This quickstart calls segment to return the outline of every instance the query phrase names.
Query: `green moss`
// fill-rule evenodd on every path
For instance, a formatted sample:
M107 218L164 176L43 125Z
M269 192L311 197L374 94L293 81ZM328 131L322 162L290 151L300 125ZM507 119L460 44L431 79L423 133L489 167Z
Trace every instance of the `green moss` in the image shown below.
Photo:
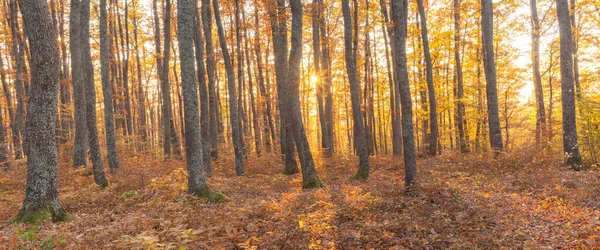
M212 191L207 185L204 186L192 192L192 194L200 198L202 198L206 199L210 202L217 203L226 202L230 201L230 199L221 193Z
M324 187L324 183L315 176L314 176L303 182L303 189L316 189Z
M369 172L367 171L363 171L359 170L353 177L350 178L353 180L367 180L369 177Z
M51 214L47 208L43 209L40 209L34 212L25 212L21 211L17 217L13 219L13 222L22 223L40 224L45 220L51 217Z

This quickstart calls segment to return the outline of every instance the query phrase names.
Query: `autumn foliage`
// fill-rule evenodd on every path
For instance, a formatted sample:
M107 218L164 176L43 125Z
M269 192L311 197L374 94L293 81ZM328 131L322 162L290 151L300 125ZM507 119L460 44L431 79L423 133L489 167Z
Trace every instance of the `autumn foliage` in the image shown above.
M316 158L317 168L327 186L318 190L303 191L300 175L287 176L281 173L283 166L278 155L251 156L246 162L247 176L237 177L233 168L233 159L223 159L215 162L215 172L208 179L210 185L231 199L227 203L211 203L187 195L185 163L175 160L166 162L146 152L121 158L124 169L117 175L108 175L111 185L103 189L92 182L91 168L72 169L63 151L59 171L62 203L73 216L71 221L59 223L44 222L38 225L11 223L21 204L26 174L25 165L14 165L8 172L1 172L0 211L0 248L75 249L97 248L114 249L199 249L346 249L369 248L381 249L426 248L489 248L511 247L537 249L544 247L557 248L594 248L600 244L600 202L597 195L600 191L600 172L596 165L585 171L574 172L563 166L561 158L525 150L496 159L475 155L447 155L419 161L419 179L421 195L417 197L403 196L403 167L400 160L390 157L373 157L371 178L367 182L350 180L359 158L340 156L329 159Z

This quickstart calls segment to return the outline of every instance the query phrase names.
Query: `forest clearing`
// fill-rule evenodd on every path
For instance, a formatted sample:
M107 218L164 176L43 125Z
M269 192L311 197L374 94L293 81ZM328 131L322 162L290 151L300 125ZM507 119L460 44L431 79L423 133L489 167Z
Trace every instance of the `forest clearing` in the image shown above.
M252 157L247 161L247 176L236 177L234 169L225 167L232 164L231 160L215 161L215 172L209 179L210 186L226 195L231 201L223 203L211 203L186 194L185 162L175 160L165 164L162 160L143 155L127 157L123 165L125 169L118 175L108 175L111 186L102 189L91 183L90 169L73 169L65 160L59 165L62 203L74 217L71 221L54 224L49 221L39 225L9 223L21 204L25 168L19 165L8 174L2 171L2 187L0 201L5 204L0 211L0 231L3 248L34 248L47 249L51 245L60 249L116 248L121 249L330 249L404 249L409 248L498 249L502 247L533 249L556 248L596 248L600 242L600 172L598 167L576 172L563 167L559 158L550 159L543 154L525 151L495 160L482 156L454 154L418 161L421 196L407 197L403 195L402 162L390 157L373 157L372 174L367 182L350 180L357 157L336 157L316 161L326 187L313 191L302 191L300 177L281 174L282 165L275 155Z

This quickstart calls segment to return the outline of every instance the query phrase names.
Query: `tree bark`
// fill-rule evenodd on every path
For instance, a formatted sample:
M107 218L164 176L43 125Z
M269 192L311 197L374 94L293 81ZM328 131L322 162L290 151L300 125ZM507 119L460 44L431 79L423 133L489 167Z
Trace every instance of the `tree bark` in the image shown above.
M356 59L354 51L356 47L353 48L352 41L352 18L350 12L349 0L342 0L342 6L344 25L344 50L347 75L349 79L354 129L355 135L355 145L359 158L359 165L358 170L354 178L359 179L368 179L370 170L369 159L369 154L367 146L366 135L360 104L359 87L356 65Z
M429 46L428 35L425 12L423 4L423 0L417 0L418 5L421 29L421 34L423 46L423 51L425 60L426 68L426 73L429 104L429 120L430 126L429 143L429 155L434 156L438 153L437 145L438 143L438 129L437 110L437 106L435 92L435 87L433 81L433 66Z
M204 168L207 173L212 173L212 165L210 153L210 120L209 103L208 90L206 84L205 71L205 67L203 59L204 49L204 42L202 38L200 19L200 16L197 3L194 6L194 25L193 30L194 34L195 56L197 71L198 85L200 96L200 112L201 118L200 122L202 151L202 155ZM185 104L185 96L184 94L184 106ZM184 77L182 73L182 82ZM181 66L183 69L184 65Z
M106 0L100 0L100 43L101 77L103 95L105 128L106 136L106 143L110 172L116 173L119 168L118 152L116 146L116 136L113 103L113 93L112 84L110 80L110 70L109 66L110 48L107 26L107 17L108 17Z
M53 28L46 1L40 0L23 1L19 1L31 52L29 63L32 75L31 80L31 88L29 94L29 102L27 111L26 140L35 143L30 143L27 152L28 159L27 164L27 183L23 205L15 221L28 222L39 222L50 215L54 221L66 220L69 216L62 206L59 197L56 140L56 121L58 96L59 70L60 65L57 35Z
M185 145L188 175L188 193L200 196L212 193L207 185L204 173L202 142L200 128L198 94L198 89L194 61L194 57L190 56L194 54L194 39L197 34L199 26L195 26L198 15L193 13L197 11L196 3L192 0L177 0L177 32L179 47L180 68L181 72L185 114ZM197 47L203 47L199 43ZM204 74L198 77L204 77Z
M495 56L493 42L493 8L492 0L481 0L482 10L481 14L482 18L482 36L484 65L484 69L486 81L487 108L488 110L488 123L490 134L490 142L492 149L496 155L504 151L503 143L498 110L498 97L497 90Z
M81 10L80 12L81 0L71 0L70 25L70 38L70 42L73 92L73 96L75 113L75 136L73 162L73 167L78 167L85 166L87 161L87 136L86 119L85 88L83 80L83 77L80 42L81 31L80 20Z
M460 12L461 8L460 4L460 0L453 0L454 12L454 50L455 64L457 87L457 121L456 121L458 129L458 142L460 150L463 153L468 152L467 142L465 136L465 131L466 121L464 118L465 114L464 95L464 91L463 76L461 59L460 52L461 48L460 31L460 19L461 21Z
M407 0L392 0L392 15L394 22L394 47L396 58L394 58L394 68L398 75L398 80L399 96L402 110L402 134L404 154L405 178L405 194L410 195L414 195L418 194L418 190L416 176L416 155L415 151L412 118L412 105L406 60L406 45L408 4Z
M82 0L80 8L81 12L80 20L81 30L80 36L81 48L81 55L83 80L85 89L86 107L86 120L88 140L91 160L93 165L94 173L94 179L96 184L103 187L108 186L108 181L105 176L103 168L103 162L99 144L97 123L96 114L96 92L94 80L94 70L91 57L90 38L90 0Z
M299 97L300 71L300 62L302 58L302 4L300 0L290 0L290 5L292 14L291 41L291 48L289 58L289 80L286 87L289 102L288 111L290 115L292 125L297 149L302 168L303 189L314 188L319 188L324 185L318 178L308 141L303 125L302 118L301 107Z
M576 121L575 96L573 69L573 51L571 25L569 18L569 5L567 0L556 0L557 17L559 24L560 46L560 62L562 105L563 145L563 149L565 157L565 163L577 170L582 163L578 145L578 139Z
M255 36L254 47L258 71L257 78L260 94L260 104L259 109L263 112L262 116L263 122L262 129L263 127L263 139L265 148L267 152L272 152L272 144L271 135L274 131L273 125L271 117L271 110L270 97L266 90L263 73L263 65L261 52L260 39L260 30L258 14L258 8L255 8L254 16L255 20Z
M236 101L236 87L235 76L225 38L225 35L221 19L219 8L218 0L212 0L214 10L215 20L217 24L219 40L227 73L227 82L229 93L229 99L230 119L235 158L236 175L240 176L245 175L245 172L243 158L242 133L238 117L238 109Z
M271 18L271 29L272 33L274 58L278 99L280 119L280 141L281 153L284 157L285 167L284 174L296 174L299 170L296 160L294 138L291 118L287 108L289 99L286 98L287 93L285 89L287 84L289 67L288 60L287 23L285 13L285 0L277 0L277 6L269 6L269 15Z
M210 136L211 156L214 160L218 158L218 139L219 132L218 117L219 112L217 104L217 90L215 84L215 64L212 34L212 20L210 0L202 0L202 22L205 40L206 56L206 67L208 82L209 105L210 119Z

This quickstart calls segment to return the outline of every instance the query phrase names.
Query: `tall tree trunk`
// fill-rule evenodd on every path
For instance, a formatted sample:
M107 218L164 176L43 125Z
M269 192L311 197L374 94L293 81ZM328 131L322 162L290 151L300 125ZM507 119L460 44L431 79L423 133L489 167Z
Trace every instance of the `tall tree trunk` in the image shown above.
M94 80L94 70L92 62L90 42L90 0L82 0L80 7L81 12L80 21L81 28L80 41L83 80L85 89L86 107L86 123L87 127L90 156L93 166L95 183L103 187L108 186L108 181L105 176L103 168L103 162L99 144L97 123L96 114L96 92Z
M196 3L191 0L177 0L177 32L179 47L179 53L185 113L185 145L188 175L188 193L207 198L212 201L215 201L215 194L211 191L206 182L204 171L203 156L203 140L201 139L198 98L198 90L195 67L194 57L190 56L194 54L194 41L199 29L199 23L195 21L198 17ZM203 47L199 43L197 47ZM204 74L198 77L204 77Z
M416 176L416 157L414 141L412 118L412 105L409 81L408 80L408 74L406 62L406 45L408 4L407 0L392 0L392 16L395 23L394 28L394 48L396 57L394 60L394 68L398 75L399 96L402 110L402 132L404 155L405 177L405 193L408 195L416 195L418 191Z
M328 145L327 151L325 153L326 156L332 156L334 152L335 144L334 146L333 106L332 85L331 66L329 42L329 36L327 30L326 18L324 16L324 5L323 0L318 0L318 8L320 15L319 19L320 23L319 25L321 45L321 61L322 65L321 67L323 80L324 84L322 88L324 96L324 115L325 123L327 127Z
M300 0L290 0L290 5L292 14L291 29L291 36L289 62L289 80L285 89L288 94L288 111L290 115L292 125L297 149L302 168L303 189L323 187L323 183L318 178L308 141L302 121L301 107L299 97L300 71L300 62L302 58L302 4Z
M52 28L52 23L46 1L40 0L23 1L20 4L26 32L29 42L31 53L29 60L32 75L31 80L31 88L29 94L29 103L27 111L26 140L34 142L29 145L26 151L28 157L27 166L27 186L22 207L15 221L28 222L36 222L49 214L55 222L68 219L67 213L63 208L59 198L56 141L56 120L58 96L59 70L60 65L57 35Z
M578 100L582 98L582 92L580 84L579 70L578 47L578 39L579 37L577 28L576 15L576 0L570 0L570 15L572 30L572 44L573 50L572 48L573 56L573 75L575 87L576 96Z
M15 125L13 128L13 142L15 154L15 158L19 159L23 157L23 151L26 150L27 145L25 143L21 144L23 127L25 122L25 104L27 97L26 77L27 73L25 62L24 52L26 48L23 39L20 34L18 17L17 13L18 11L17 0L10 0L10 11L9 16L12 40L12 52L14 60L15 80L15 93L17 101L16 112L14 118Z
M563 148L566 163L575 169L578 169L582 162L578 146L578 139L576 123L575 96L573 69L573 51L571 25L569 18L569 5L567 0L557 0L557 16L559 24L560 46L560 63L562 104Z
M272 33L274 58L278 99L280 119L280 142L281 152L284 157L285 167L284 174L294 174L299 172L296 160L294 138L291 118L291 114L288 111L288 105L289 99L287 97L286 87L288 80L288 73L289 69L288 58L287 25L286 17L284 16L285 10L285 0L277 0L277 6L269 6L271 21L271 29Z
M81 32L80 17L81 13L80 9L82 4L80 0L71 0L70 24L70 42L73 92L73 96L75 113L75 136L73 162L73 166L76 167L85 166L87 161L87 138L86 115L86 110L85 87L83 80L83 70L81 52Z
M465 126L466 121L464 118L465 114L464 95L464 91L463 76L461 58L460 52L461 48L460 31L460 19L461 21L460 12L461 8L460 4L460 0L453 0L454 12L454 50L455 64L457 87L457 122L456 120L458 131L458 142L460 150L464 153L468 151L466 138L465 137Z
M536 0L530 0L531 19L532 31L531 35L532 37L532 57L533 77L535 93L536 103L536 132L535 136L536 140L536 146L540 146L543 140L546 122L543 93L540 69L539 61L540 55L540 48L539 50L540 42L540 34L541 30L537 12L537 7Z
M118 152L116 146L116 136L113 103L113 91L110 79L110 70L109 66L110 48L107 26L107 17L108 17L106 0L100 0L100 43L101 77L102 87L103 93L105 129L106 135L106 143L110 172L116 173L119 168Z
M497 90L495 56L493 42L493 8L492 0L481 0L482 10L481 14L482 18L482 36L484 65L484 69L486 81L486 89L487 101L488 117L490 136L490 143L493 151L497 155L504 150L498 110L498 97Z
M171 29L170 25L171 13L171 4L170 0L166 0L165 4L164 31L164 42L162 68L162 73L160 74L161 80L161 86L163 105L163 123L164 137L163 141L164 145L164 153L166 158L169 158L171 154L171 145L174 150L174 154L180 156L178 140L172 115L172 107L170 86L169 79L170 45L170 39Z
M144 149L147 141L147 123L146 104L145 100L146 92L145 92L142 80L142 69L141 65L139 44L138 37L138 28L137 13L133 17L134 39L134 47L136 54L137 80L137 94L139 107L138 111L140 118L139 128L139 132L137 132L141 135L142 145L143 143L142 149ZM134 8L137 12L137 4L134 0Z
M205 40L206 52L206 67L208 82L209 105L210 119L210 136L211 156L214 160L218 158L218 137L219 133L218 126L219 121L218 119L219 115L217 103L217 96L216 94L217 90L215 84L215 56L213 47L212 32L212 20L210 0L202 0L202 22Z
M321 135L321 147L324 151L324 155L327 157L331 157L330 150L331 147L330 142L329 129L323 103L323 93L324 88L323 73L321 70L321 49L320 42L321 44L320 33L320 19L324 17L321 16L321 9L319 5L319 0L313 0L312 5L312 34L313 52L315 72L317 79L316 83L315 83L317 103Z
M258 8L255 8L254 16L255 20L255 28L256 26L255 34L254 47L258 72L257 73L257 80L259 88L260 94L260 99L258 103L260 103L259 109L263 112L262 116L263 124L262 123L263 132L262 134L265 148L267 152L272 152L272 144L271 135L274 131L272 121L270 118L271 114L271 110L270 97L266 90L263 73L263 65L261 52L260 39L260 30L258 14Z
M252 124L254 136L255 148L257 154L259 155L261 154L262 146L259 118L259 116L255 102L253 82L251 74L253 68L251 64L250 55L251 52L248 45L249 38L248 36L247 25L244 25L243 32L244 43L245 57L247 66L248 74L248 83L249 101L250 109L252 116ZM241 9L242 19L246 20L244 8Z
M418 7L419 11L421 30L421 34L423 46L423 51L425 60L426 68L427 87L428 91L429 103L429 121L430 125L429 146L429 154L434 157L438 152L437 148L438 140L438 131L437 108L435 93L435 87L433 81L433 66L429 47L427 26L425 12L423 4L423 0L417 0Z
M208 90L206 84L204 59L204 42L202 38L200 16L197 3L194 6L194 25L193 30L194 34L195 56L197 71L198 85L200 96L200 112L201 118L200 122L201 130L202 155L205 172L212 173L212 165L210 153L210 119ZM184 93L184 106L185 104L185 95ZM182 82L184 77L182 73ZM183 62L181 67L184 67Z
M123 74L123 89L125 97L125 117L127 129L127 132L129 136L133 135L133 122L131 104L131 100L129 86L129 60L130 56L129 51L130 51L129 42L130 44L129 37L129 33L128 10L128 4L127 0L125 0L124 5L125 6L124 11L124 23L125 37L123 49L124 49Z
M236 87L235 76L225 38L225 35L221 19L218 0L212 0L215 18L217 26L220 45L227 73L227 82L229 93L229 99L230 121L232 134L232 138L234 149L236 173L239 176L245 175L245 172L243 158L243 152L244 150L242 144L243 137L238 117L238 109L236 101Z
M344 49L346 68L348 79L349 79L354 129L355 135L355 145L359 158L359 165L358 170L354 178L359 179L368 179L370 170L369 161L369 154L367 146L366 135L363 119L361 112L359 91L359 85L356 67L356 59L354 51L356 47L352 48L352 18L350 12L349 0L343 0L342 5L344 25Z

